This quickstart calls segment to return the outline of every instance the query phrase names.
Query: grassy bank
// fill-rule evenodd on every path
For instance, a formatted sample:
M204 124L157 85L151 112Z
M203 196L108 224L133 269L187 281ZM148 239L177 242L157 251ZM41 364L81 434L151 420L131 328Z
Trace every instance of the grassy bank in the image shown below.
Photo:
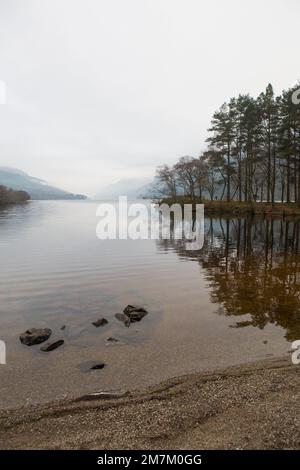
M278 217L295 216L300 216L300 207L293 203L285 203L277 202L273 204L264 202L249 202L229 201L231 202L216 200L212 201L206 200L193 199L189 197L179 197L177 198L165 198L159 201L160 204L163 203L170 205L177 203L182 205L187 204L197 204L204 203L205 215L221 215L244 216L252 216L256 215L263 216L274 216Z

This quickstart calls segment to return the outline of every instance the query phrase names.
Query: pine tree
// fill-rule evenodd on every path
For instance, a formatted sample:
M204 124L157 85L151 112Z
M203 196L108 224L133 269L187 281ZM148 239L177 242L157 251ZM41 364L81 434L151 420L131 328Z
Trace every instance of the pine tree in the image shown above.
M225 103L221 106L220 110L214 113L209 131L213 133L213 136L207 139L212 149L217 149L220 153L224 160L224 167L226 175L227 201L230 201L231 197L231 178L235 170L232 158L234 143L234 132L235 122L234 117L235 113L233 107Z

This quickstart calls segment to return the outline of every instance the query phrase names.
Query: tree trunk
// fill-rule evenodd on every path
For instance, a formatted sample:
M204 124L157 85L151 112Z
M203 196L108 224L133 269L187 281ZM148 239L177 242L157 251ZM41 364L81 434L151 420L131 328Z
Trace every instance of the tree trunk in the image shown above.
M276 151L274 147L273 152L273 161L272 178L272 205L273 205L275 201L275 197L276 181Z
M239 149L238 158L238 199L240 203L242 200L242 175L241 162L242 158L241 156L241 152Z
M290 203L290 152L288 153L287 164L287 170L286 193L286 202Z
M227 201L229 202L231 197L230 184L230 147L228 143L227 158Z
M271 174L271 151L270 132L270 122L269 120L268 129L268 155L267 174L267 200L268 204L270 202L270 198Z

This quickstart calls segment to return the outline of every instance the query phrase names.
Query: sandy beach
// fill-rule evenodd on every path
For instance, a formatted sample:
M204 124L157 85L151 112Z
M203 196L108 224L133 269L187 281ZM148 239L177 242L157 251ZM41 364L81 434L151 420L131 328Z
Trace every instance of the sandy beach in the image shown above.
M293 366L287 358L274 359L171 379L160 384L143 390L99 397L93 399L89 396L79 397L75 400L54 402L37 406L32 406L0 412L1 429L0 434L0 449L184 449L300 449L300 381L299 366Z

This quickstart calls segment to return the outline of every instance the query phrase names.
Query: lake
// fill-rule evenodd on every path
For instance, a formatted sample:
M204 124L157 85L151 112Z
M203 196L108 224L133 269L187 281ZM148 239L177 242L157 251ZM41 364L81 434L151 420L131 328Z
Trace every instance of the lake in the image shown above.
M99 390L128 390L147 386L174 376L288 354L291 348L291 342L300 338L300 289L299 220L230 219L206 218L204 247L200 250L190 252L180 240L99 240L96 236L96 210L99 203L94 201L33 201L25 205L0 209L0 339L6 342L7 365L0 365L1 407L6 408L70 397ZM52 339L64 339L65 345L49 353L40 352L40 346L26 347L19 342L19 334L31 327L50 327L53 331ZM132 303L145 305L149 313L142 321L127 328L113 316ZM107 365L103 370L87 371L86 366L91 361L101 361ZM108 321L107 326L95 328L91 322L104 316ZM105 340L112 336L119 341L111 344Z

